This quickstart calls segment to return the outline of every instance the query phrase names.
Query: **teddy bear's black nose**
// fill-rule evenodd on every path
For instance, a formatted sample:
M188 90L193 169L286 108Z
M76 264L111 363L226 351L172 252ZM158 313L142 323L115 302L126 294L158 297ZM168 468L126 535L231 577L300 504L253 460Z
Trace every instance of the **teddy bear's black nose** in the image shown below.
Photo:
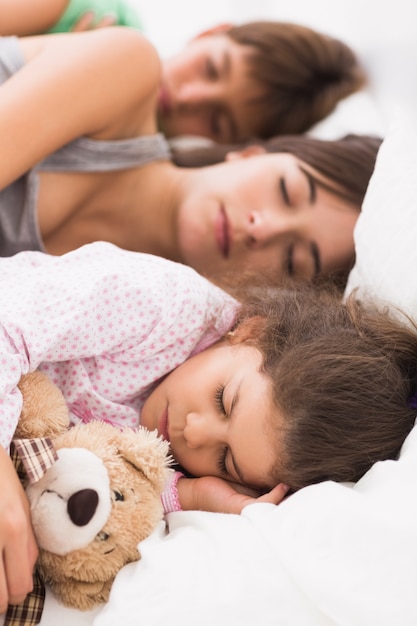
M68 501L67 506L68 515L73 523L78 526L83 526L89 523L89 522L93 517L97 507L99 499L97 492L91 489L84 489L72 494Z

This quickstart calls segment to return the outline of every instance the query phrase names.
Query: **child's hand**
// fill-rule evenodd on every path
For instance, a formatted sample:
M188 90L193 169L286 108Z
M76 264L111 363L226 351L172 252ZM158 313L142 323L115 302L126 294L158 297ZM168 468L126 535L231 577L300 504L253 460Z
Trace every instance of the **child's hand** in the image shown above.
M287 486L281 483L269 492L261 496L250 490L218 478L213 477L192 478L194 479L184 478L179 479L177 486L179 499L181 506L184 510L201 510L213 512L231 513L240 514L244 507L255 502L268 502L274 504L279 504L284 498L288 490Z
M82 32L106 27L115 25L117 20L115 16L111 15L104 16L96 23L96 17L94 11L88 11L81 16L81 17L71 30L71 32Z
M4 448L0 445L0 472L1 480L0 515L0 614L5 613L8 604L17 604L23 601L25 597L33 588L32 573L38 552L31 524L29 503L10 459Z

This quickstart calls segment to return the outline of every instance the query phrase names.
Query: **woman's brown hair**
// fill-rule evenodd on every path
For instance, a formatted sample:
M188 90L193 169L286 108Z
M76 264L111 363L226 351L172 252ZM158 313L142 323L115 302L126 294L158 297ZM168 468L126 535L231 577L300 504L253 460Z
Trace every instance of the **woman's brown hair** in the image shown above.
M265 141L257 141L234 145L223 145L208 141L204 141L197 147L195 143L188 147L186 142L173 142L173 160L179 167L202 167L223 162L228 153L243 150L249 147L256 146L268 153L290 153L314 169L322 176L329 181L330 189L356 206L359 212L371 176L374 168L377 154L382 141L380 137L350 134L340 139L334 140L324 140L302 135L286 135L274 137Z
M396 458L405 438L415 424L416 412L409 402L416 390L417 372L417 334L415 325L409 326L392 317L390 311L369 303L362 303L352 296L343 304L336 292L304 285L286 289L272 289L266 294L262 288L243 305L238 323L241 332L246 332L246 339L259 348L263 356L263 370L272 382L274 402L280 414L284 416L284 427L278 430L272 426L272 436L276 438L278 455L273 480L286 482L293 490L322 480L356 481L377 461Z

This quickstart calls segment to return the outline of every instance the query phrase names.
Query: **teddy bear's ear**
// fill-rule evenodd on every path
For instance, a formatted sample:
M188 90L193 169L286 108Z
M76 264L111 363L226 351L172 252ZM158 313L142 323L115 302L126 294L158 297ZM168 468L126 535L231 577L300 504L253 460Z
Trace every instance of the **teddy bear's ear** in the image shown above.
M119 451L122 456L137 469L142 472L151 483L157 491L162 492L169 470L172 460L169 454L169 443L161 438L158 434L157 430L153 431L149 431L143 427L139 427L136 431L128 430L123 431L121 439L119 442Z

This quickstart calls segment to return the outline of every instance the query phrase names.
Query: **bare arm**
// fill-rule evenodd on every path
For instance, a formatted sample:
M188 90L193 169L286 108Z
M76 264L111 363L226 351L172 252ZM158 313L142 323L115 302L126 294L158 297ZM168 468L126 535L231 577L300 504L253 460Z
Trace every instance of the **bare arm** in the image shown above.
M90 32L25 38L20 41L27 64L0 87L0 188L5 187L47 155L77 137L84 135L100 139L119 139L156 132L155 102L160 76L160 62L154 47L139 33L132 29L114 27Z
M0 469L1 483L0 516L0 615L6 611L8 602L14 604L21 602L32 589L32 572L37 556L37 548L31 525L29 504L11 461L4 448L0 445Z
M22 36L38 34L46 31L56 23L67 7L69 0L0 0L0 35L4 36L9 35L15 35Z
M178 495L181 506L184 510L201 510L213 512L229 513L240 514L245 506L252 503L259 502L265 502L275 504L279 504L285 497L288 491L288 487L281 482L269 492L261 496L250 490L239 485L235 485L216 477L207 476L200 478L180 478L177 485L178 491Z

